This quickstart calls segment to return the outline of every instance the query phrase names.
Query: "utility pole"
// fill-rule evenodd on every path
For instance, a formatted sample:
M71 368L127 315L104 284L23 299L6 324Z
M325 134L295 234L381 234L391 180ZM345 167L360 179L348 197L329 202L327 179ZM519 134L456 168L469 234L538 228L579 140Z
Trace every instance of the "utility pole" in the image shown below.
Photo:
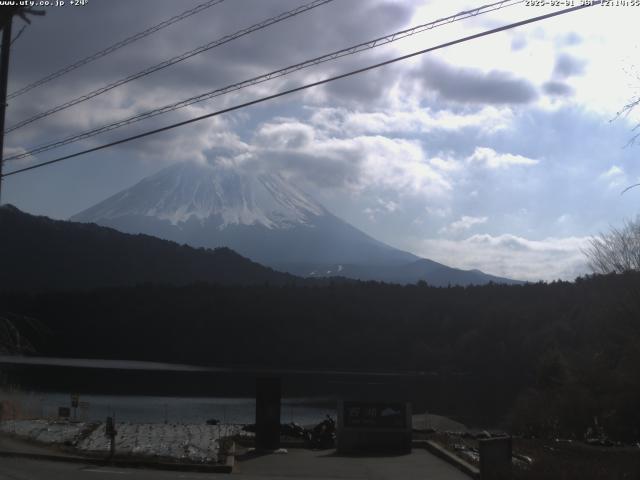
M7 104L7 94L9 61L10 49L12 40L11 38L12 22L14 15L17 15L28 24L32 23L27 16L32 15L44 16L46 12L33 9L29 7L19 6L14 6L10 7L0 7L0 26L2 29L2 45L0 51L0 206L2 203L2 184L3 178L4 144L5 115Z
M4 150L4 141L5 119L7 88L9 64L10 46L11 42L12 16L10 16L4 25L2 31L2 44L0 52L0 206L2 203L2 183L3 179L2 174L3 170Z

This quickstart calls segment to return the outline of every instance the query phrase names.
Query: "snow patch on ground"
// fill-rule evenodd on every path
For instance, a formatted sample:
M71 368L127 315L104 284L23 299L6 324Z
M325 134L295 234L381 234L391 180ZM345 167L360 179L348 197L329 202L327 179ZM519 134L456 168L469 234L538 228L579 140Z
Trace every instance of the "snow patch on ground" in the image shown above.
M8 420L0 423L0 432L13 434L43 443L51 443L66 444L73 443L89 425L83 422L73 423L64 421L34 420Z
M198 463L217 462L221 438L232 435L245 434L239 425L197 425L175 424L143 424L121 423L116 425L116 454L121 455L136 455L167 458ZM0 432L9 433L44 443L73 445L80 451L88 453L108 453L110 448L109 438L105 434L105 423L97 425L88 423L45 420L8 420L0 423Z

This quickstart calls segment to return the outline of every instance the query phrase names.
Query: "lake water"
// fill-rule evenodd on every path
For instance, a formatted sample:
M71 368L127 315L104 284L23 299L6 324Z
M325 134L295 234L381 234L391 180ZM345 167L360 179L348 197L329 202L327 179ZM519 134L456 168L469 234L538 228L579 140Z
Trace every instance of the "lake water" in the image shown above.
M85 394L79 397L80 406L76 411L77 419L87 421L104 421L107 416L115 415L117 422L146 423L172 423L201 424L210 419L216 419L223 423L233 423L246 424L255 422L255 400L250 398L182 397ZM70 407L71 401L69 393L29 392L13 391L15 392L0 392L0 400L11 400L20 406L21 416L43 418L58 416L58 407ZM318 423L327 415L336 416L335 403L329 399L311 398L299 398L295 399L283 399L281 413L281 423L294 422L305 425Z

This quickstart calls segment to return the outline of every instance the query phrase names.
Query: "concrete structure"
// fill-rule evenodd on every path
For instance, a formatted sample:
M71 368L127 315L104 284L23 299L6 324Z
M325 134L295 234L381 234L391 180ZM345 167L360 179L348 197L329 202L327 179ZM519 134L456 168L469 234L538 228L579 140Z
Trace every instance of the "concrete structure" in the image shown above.
M260 450L277 450L280 446L280 425L281 403L281 379L277 377L257 378L256 385L256 448Z

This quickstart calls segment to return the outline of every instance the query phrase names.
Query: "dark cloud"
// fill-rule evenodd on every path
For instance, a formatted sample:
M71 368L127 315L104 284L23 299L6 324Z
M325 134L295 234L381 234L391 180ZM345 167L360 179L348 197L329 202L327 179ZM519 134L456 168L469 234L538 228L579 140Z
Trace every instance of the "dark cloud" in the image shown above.
M411 5L382 0L365 2L333 2L261 30L130 83L62 112L50 116L10 135L8 139L8 147L26 147L64 137L173 102L259 75L402 28L412 16ZM6 124L12 125L35 114L165 60L299 6L308 2L297 0L228 0L109 55L11 101ZM37 17L13 48L10 75L10 92L47 74L199 4L202 0L184 0L177 2L150 0L94 0L84 8L49 8L45 17ZM305 70L295 75L223 96L205 105L213 110L280 90L284 84L298 85L305 82L311 74L331 72L334 66L326 64L315 70ZM336 85L331 94L338 92L344 97L360 99L363 90L368 97L381 94L379 78L372 78L364 88L356 88L351 84ZM156 123L146 121L141 124L150 125Z
M537 98L536 88L526 79L518 78L507 72L493 70L486 73L476 69L455 67L441 61L429 60L422 63L422 67L417 73L426 87L436 91L446 100L465 103L498 104L519 104L531 102Z
M546 94L553 96L569 96L573 94L573 88L569 85L563 82L557 81L549 81L543 84L543 89Z
M365 104L371 107L379 103L384 103L389 91L401 76L401 68L397 66L372 70L363 74L343 79L327 84L324 89L332 104L340 103L344 104L355 103L360 105ZM386 60L388 56L374 55L370 54L356 63L351 63L348 67L332 68L329 74L336 75L357 68L366 66Z
M581 75L585 72L586 60L576 58L566 53L562 53L557 56L553 72L553 76L557 78L568 78L568 77Z

